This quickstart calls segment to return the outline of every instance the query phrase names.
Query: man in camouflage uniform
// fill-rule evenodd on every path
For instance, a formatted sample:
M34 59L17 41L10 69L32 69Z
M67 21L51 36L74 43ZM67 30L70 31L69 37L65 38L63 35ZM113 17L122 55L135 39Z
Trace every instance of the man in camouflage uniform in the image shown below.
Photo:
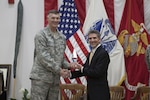
M59 91L60 75L64 77L68 77L69 73L67 69L70 67L69 63L65 60L64 56L64 52L66 47L66 43L64 35L60 33L57 29L58 25L60 21L60 17L59 12L55 10L50 10L47 17L48 21L48 26L46 27L37 34L36 33L35 40L35 46L34 63L31 72L30 76L31 82L31 100L58 100L59 95Z

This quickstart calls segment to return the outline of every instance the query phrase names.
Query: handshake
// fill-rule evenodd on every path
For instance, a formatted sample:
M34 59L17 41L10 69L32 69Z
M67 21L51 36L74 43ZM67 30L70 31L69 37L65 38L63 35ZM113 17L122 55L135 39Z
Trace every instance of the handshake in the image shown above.
M71 77L71 71L67 69L61 69L60 74L63 78L67 78ZM76 69L80 70L83 66L82 65L77 63L78 62L71 62L73 63L69 63L69 67L72 69Z

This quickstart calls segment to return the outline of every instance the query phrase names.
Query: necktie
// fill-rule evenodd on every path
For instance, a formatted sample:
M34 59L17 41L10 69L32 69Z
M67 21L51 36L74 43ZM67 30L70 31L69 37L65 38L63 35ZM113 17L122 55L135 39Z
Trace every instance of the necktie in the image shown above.
M89 64L90 64L93 56L93 52L91 52L90 55L89 60Z

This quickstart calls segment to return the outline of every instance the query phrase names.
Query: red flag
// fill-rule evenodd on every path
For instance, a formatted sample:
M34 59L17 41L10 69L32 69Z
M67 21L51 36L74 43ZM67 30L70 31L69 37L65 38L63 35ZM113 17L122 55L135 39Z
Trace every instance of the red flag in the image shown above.
M58 4L57 0L44 0L44 25L47 25L47 15L49 10L54 9L58 9Z
M149 79L149 75L146 63L144 53L145 55L145 50L149 42L150 37L148 35L144 25L143 5L143 0L126 0L125 6L122 18L118 35L118 39L123 47L124 48L125 58L125 64L127 73L127 77L125 81L126 93L126 100L130 100L130 99L133 95L137 87L141 85L148 85Z
M110 22L114 30L115 30L114 16L114 0L103 0L106 11Z

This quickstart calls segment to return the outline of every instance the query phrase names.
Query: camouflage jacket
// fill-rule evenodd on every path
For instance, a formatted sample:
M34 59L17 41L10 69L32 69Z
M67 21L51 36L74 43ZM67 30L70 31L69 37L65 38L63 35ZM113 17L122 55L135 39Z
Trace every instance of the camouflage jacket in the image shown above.
M49 83L53 83L54 82L59 83L59 77L60 79L59 71L60 73L60 68L68 68L68 62L65 60L64 55L65 50L66 46L66 43L65 36L58 31L57 30L57 34L56 38L48 27L46 27L37 34L36 33L35 40L35 46L34 57L34 61L30 76L31 79L35 79L44 81Z

